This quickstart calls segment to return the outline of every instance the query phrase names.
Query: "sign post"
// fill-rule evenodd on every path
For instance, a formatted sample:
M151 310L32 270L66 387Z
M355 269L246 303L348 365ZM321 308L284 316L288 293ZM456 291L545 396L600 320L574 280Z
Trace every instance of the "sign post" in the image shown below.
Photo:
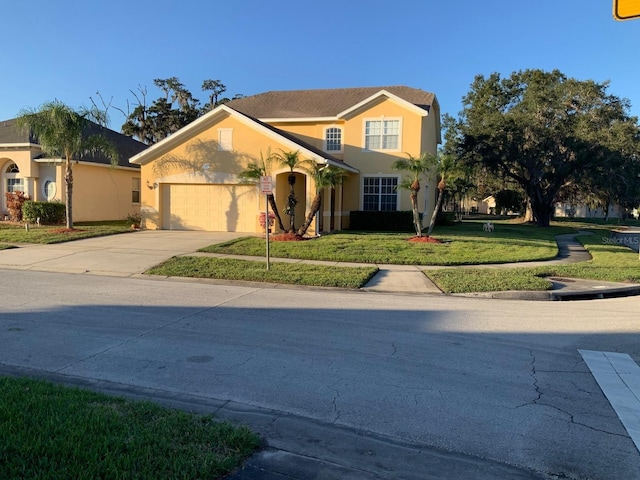
M267 271L271 270L270 269L270 263L269 240L270 221L269 214L269 208L268 195L272 194L273 187L272 182L272 176L260 176L260 188L261 194L265 195L265 224L266 246L266 261Z

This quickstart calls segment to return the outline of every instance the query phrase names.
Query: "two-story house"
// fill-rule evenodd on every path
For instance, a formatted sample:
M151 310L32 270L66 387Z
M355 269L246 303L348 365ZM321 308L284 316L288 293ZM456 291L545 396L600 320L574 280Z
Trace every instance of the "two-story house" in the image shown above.
M418 89L400 86L293 91L274 91L234 100L213 110L172 135L132 158L130 162L140 165L143 184L141 197L144 228L158 229L197 229L215 231L260 232L258 217L265 207L265 199L256 186L241 182L240 174L250 162L257 163L268 154L298 151L301 158L343 169L350 175L335 192L322 192L322 214L310 231L327 231L348 228L350 211L411 210L408 191L398 188L403 174L392 169L393 162L409 154L416 157L425 152L435 154L441 139L439 106L434 94ZM303 222L316 192L312 178L301 168L296 170L295 195L298 200L295 211L296 227ZM289 193L288 168L275 162L270 173L274 180L276 202L281 209L285 206ZM434 178L425 182L419 198L421 209L429 216L435 204L436 191Z

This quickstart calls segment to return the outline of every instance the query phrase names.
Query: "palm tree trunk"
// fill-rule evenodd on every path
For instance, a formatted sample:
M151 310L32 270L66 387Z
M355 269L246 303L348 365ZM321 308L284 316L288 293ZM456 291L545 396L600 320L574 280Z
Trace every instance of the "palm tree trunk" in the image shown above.
M422 231L419 213L418 208L417 196L417 192L413 193L413 191L410 196L412 206L414 227L416 231L416 236L421 237L422 235Z
M307 231L315 216L320 209L321 203L321 194L316 194L312 203L310 211L306 219L304 224L300 227L297 233L301 236L305 235Z
M273 194L269 194L268 196L267 194L267 199L271 208L272 211L277 219L278 225L281 231L286 231L279 213L276 203L275 198Z
M435 208L434 209L431 218L427 234L428 237L430 237L434 228L436 222L437 216L441 208L444 195L444 190L439 188L439 192Z
M73 178L72 170L71 161L69 157L67 157L65 169L66 196L66 229L73 229L72 206Z

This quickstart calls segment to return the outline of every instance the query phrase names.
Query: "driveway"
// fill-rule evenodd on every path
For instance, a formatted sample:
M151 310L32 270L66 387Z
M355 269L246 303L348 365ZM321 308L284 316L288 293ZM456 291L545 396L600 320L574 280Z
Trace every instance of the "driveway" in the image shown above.
M24 270L50 271L68 273L90 273L94 274L126 277L141 273L153 266L173 256L193 252L199 248L248 235L245 233L153 230L144 230L129 233L86 239L51 245L24 245L19 248L0 251L0 267Z

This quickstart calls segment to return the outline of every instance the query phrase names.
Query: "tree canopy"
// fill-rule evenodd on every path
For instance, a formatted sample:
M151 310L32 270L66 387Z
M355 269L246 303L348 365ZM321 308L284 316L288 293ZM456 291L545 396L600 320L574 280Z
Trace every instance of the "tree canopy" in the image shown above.
M130 111L119 110L126 115L126 120L121 129L124 134L135 138L148 145L154 144L170 135L216 107L231 100L227 97L220 97L228 88L219 80L204 79L201 88L203 92L209 92L208 100L203 106L176 76L165 79L154 79L154 84L163 94L148 105L147 100L147 88L138 87L138 92L131 91L135 98L135 107ZM235 95L232 99L241 98L243 95Z
M528 198L534 218L538 226L548 226L553 210L553 205L564 193L591 183L593 192L614 194L613 201L620 201L623 190L626 197L635 196L631 188L613 188L620 185L620 174L624 179L624 183L637 185L637 177L640 148L640 131L637 118L628 115L629 101L607 93L608 83L600 83L590 80L583 81L568 77L556 70L549 72L536 69L516 72L506 79L495 72L487 77L480 75L476 77L463 101L463 109L457 120L450 122L445 149L470 165L480 166L492 174L511 180L521 186ZM625 201L638 202L637 194L633 200L627 197ZM599 171L603 172L597 177L594 173Z

